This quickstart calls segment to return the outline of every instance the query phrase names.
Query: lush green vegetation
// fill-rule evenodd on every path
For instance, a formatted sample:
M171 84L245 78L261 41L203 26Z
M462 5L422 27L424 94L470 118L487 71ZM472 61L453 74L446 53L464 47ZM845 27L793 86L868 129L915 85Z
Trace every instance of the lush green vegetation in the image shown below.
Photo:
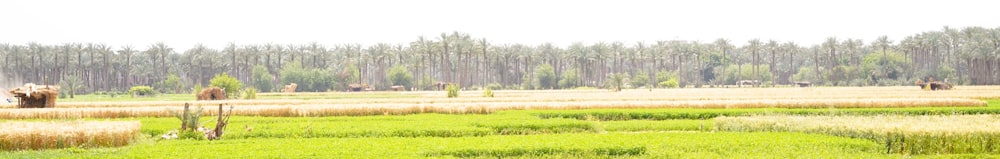
M537 110L529 112L543 118L570 118L584 120L602 120L606 121L623 120L660 120L683 119L710 119L721 116L737 116L758 115L781 114L808 115L882 115L886 114L905 115L938 115L961 114L1000 114L1000 108L994 100L990 107L928 107L906 108L858 108L836 109L796 109L774 108L748 109L596 109L574 110Z
M963 147L961 145L915 148L886 142L899 142L908 145L918 145L924 142L933 144L939 140L918 140L914 137L930 138L934 136L905 136L907 139L823 134L808 130L788 132L781 130L720 129L718 117L740 116L751 119L758 115L792 115L813 116L828 115L879 116L891 115L920 117L947 116L957 114L1000 114L1000 100L990 99L986 107L857 108L847 109L609 109L561 110L517 110L499 111L486 114L432 114L308 117L271 117L233 116L222 140L213 141L189 139L163 140L160 136L180 127L180 119L167 117L157 118L118 118L109 120L122 121L141 121L140 136L131 146L83 149L79 147L61 149L0 152L0 158L267 158L541 158L747 158L895 158L910 157L981 158L1000 157L988 154L995 151L950 151L948 147ZM406 94L390 92L368 92L364 93L264 93L257 96L267 99L393 98L397 97L416 98ZM181 98L191 100L190 94L162 94L163 99ZM96 95L85 95L69 100L94 101L104 98ZM202 116L197 123L210 126L216 118L212 116ZM29 121L58 121L62 120L32 119ZM140 100L145 98L117 97L123 99ZM933 147L933 152L916 152ZM110 119L84 119L104 122ZM951 144L972 142L942 142Z
M733 133L725 132L703 133L679 132L650 132L646 133L612 133L600 134L586 133L466 137L443 138L431 137L339 138L275 138L229 139L214 141L180 140L148 141L123 148L83 149L66 149L42 151L2 152L0 157L13 158L410 158L433 157L484 157L583 158L627 157L634 158L662 158L683 157L706 158L744 157L755 158L801 158L805 157L836 158L895 158L899 155L880 153L880 145L871 141L821 135L812 135L796 133Z

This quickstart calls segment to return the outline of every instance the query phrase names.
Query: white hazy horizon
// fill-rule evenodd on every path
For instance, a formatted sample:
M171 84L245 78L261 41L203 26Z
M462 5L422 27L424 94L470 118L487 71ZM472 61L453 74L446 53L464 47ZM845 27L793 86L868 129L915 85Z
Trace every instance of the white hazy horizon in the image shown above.
M614 1L570 0L537 1L525 0L490 1L466 0L438 0L420 1L398 0L334 1L212 1L190 0L158 1L111 0L80 1L69 0L15 0L4 2L0 10L5 22L0 27L0 43L23 44L34 42L50 45L74 42L108 44L116 49L127 44L141 50L156 42L163 42L179 53L199 43L218 50L231 42L239 44L304 44L315 42L328 46L347 43L355 43L367 46L379 43L404 44L414 41L421 35L434 40L442 33L457 31L470 34L474 38L485 38L493 44L518 43L529 45L551 43L564 47L575 42L585 43L622 41L630 45L641 40L652 44L659 40L685 40L711 42L718 38L728 38L734 45L741 46L751 39L790 41L806 46L820 43L828 37L863 39L867 45L876 37L884 35L897 42L904 37L927 31L937 31L946 26L959 29L971 26L994 28L1000 27L1000 14L993 11L999 2L968 0L934 1L916 0L848 0L826 1L776 0L749 1L735 0L665 1L625 0Z

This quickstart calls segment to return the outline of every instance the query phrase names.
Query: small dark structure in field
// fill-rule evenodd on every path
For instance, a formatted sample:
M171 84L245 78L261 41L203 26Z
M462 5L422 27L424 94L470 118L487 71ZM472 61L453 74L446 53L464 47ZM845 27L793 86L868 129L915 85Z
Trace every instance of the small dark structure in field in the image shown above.
M739 87L743 87L745 85L750 85L755 87L760 85L761 83L760 81L756 80L740 80L742 81L738 81L737 84Z
M807 81L803 82L796 82L794 83L800 87L810 87L811 85L811 83Z
M16 98L18 98L18 108L54 108L58 97L59 90L59 86L51 85L36 85L32 83L28 83L23 87L15 88L9 91Z
M197 100L224 100L227 98L226 95L225 90L219 87L210 87L203 89L197 96Z
M434 86L436 90L446 90L446 88L449 84L450 85L455 83L441 82L436 82L438 83L434 83L434 85L432 86Z
M394 85L396 86L391 86L391 90L396 91L405 91L405 86L399 85Z
M359 92L363 90L363 85L359 84L349 84L349 91L354 92Z
M295 83L291 83L291 84L284 86L284 89L283 87L282 92L287 93L294 93L297 88L297 84Z
M936 81L935 82L933 78L929 78L927 82L925 82L922 80L918 79L915 83L917 85L921 87L921 89L928 90L949 90L953 88L953 85L945 81L945 82Z

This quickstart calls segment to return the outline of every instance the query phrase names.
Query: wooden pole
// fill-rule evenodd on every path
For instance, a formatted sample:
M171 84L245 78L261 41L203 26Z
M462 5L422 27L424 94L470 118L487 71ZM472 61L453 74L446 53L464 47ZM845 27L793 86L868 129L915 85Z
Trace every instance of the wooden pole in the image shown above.
M215 139L217 139L221 138L222 128L224 127L223 114L223 104L219 104L218 114L219 112L219 114L216 127L214 132L215 134Z
M187 130L188 123L189 117L188 118L189 107L189 103L185 103L184 105L184 109L182 113L182 122L181 129L182 131Z

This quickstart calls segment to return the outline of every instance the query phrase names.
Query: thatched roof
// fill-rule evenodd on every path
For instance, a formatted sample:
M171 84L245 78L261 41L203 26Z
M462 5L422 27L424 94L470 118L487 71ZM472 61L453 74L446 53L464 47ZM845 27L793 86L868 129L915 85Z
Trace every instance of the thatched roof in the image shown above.
M55 107L56 100L58 97L59 89L60 87L56 85L34 85L33 83L29 83L21 87L15 88L9 91L14 97L19 98L19 108L50 108Z

